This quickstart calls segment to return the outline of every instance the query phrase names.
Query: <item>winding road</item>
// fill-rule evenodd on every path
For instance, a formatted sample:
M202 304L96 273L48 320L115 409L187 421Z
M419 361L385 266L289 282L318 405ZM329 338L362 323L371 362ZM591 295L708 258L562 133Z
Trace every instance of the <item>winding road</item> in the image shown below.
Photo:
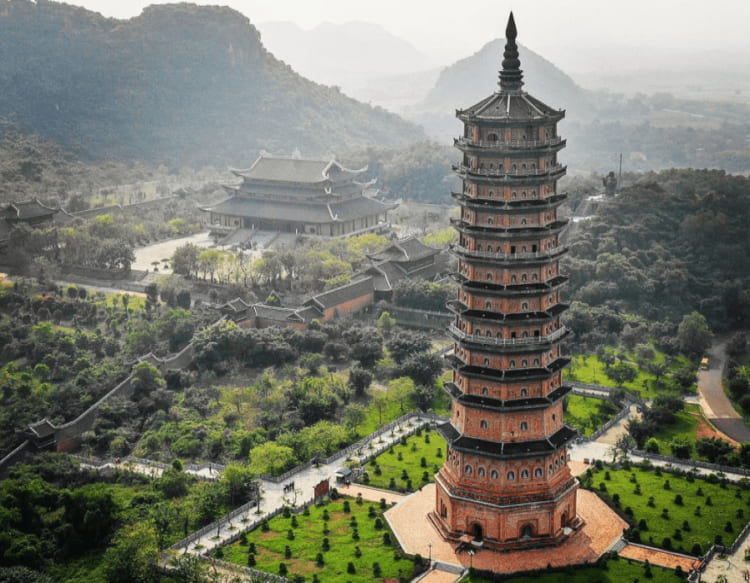
M709 361L709 369L698 371L698 390L701 406L707 418L723 433L732 439L739 442L750 442L750 431L743 419L734 409L731 402L724 392L722 380L726 366L726 345L729 340L725 337L716 339L708 351Z

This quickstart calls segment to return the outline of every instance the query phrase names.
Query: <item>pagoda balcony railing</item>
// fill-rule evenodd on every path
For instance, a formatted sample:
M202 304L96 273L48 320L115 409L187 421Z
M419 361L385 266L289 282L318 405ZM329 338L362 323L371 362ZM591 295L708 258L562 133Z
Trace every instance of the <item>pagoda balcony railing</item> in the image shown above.
M472 168L463 164L453 165L453 170L459 173L464 173L483 176L500 177L525 177L544 176L562 172L567 168L563 165L557 164L547 168L541 169L536 168L532 169L527 168L525 169L507 170L503 168L495 168L491 169L483 168Z
M476 334L469 334L461 330L454 324L449 324L449 332L456 338L479 344L497 346L518 346L544 344L551 343L565 336L568 332L566 327L562 326L557 330L547 336L543 336L522 338L508 338L510 339L483 336Z
M484 148L493 149L504 150L512 148L517 148L522 149L526 148L530 149L544 147L551 147L560 145L565 143L565 140L560 137L549 138L541 140L512 140L508 141L492 140L476 140L464 137L454 138L454 144L460 146L480 147Z
M451 244L449 248L457 253L469 255L477 257L500 260L515 260L538 259L551 258L566 252L567 248L563 246L557 247L543 251L520 253L513 253L509 254L497 252L481 251L474 250L460 245Z

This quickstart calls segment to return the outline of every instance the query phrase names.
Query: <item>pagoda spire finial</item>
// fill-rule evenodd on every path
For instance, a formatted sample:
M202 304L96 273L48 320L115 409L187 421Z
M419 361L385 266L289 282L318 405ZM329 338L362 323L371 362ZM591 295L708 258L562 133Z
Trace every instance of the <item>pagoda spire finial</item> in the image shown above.
M501 90L510 91L516 91L520 90L523 84L518 49L516 42L517 31L513 13L511 10L506 28L506 42L505 49L503 54L502 69L499 76L500 80L499 85Z

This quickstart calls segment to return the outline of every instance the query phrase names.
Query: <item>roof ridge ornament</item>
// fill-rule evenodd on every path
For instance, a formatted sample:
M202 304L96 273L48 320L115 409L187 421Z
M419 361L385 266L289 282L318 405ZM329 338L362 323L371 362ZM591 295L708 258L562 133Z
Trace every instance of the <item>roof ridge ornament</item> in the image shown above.
M523 84L522 78L523 76L520 66L518 47L516 43L517 31L512 10L511 10L506 28L506 43L503 55L502 68L499 75L499 86L502 91L520 91Z

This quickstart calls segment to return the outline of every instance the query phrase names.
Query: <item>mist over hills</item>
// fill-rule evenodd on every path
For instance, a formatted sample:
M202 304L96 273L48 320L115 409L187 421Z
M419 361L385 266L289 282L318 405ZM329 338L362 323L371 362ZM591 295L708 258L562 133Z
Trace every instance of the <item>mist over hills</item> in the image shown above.
M487 43L476 53L457 62L442 70L435 84L422 101L404 112L407 117L424 125L436 137L447 139L456 135L460 127L454 116L455 109L469 107L497 89L498 72L500 68L506 39L496 39ZM579 86L566 74L540 55L519 44L519 54L524 77L524 89L552 107L566 109L568 119L582 117L591 106L591 95Z
M11 0L0 7L0 117L11 119L21 130L57 142L82 157L93 159L123 158L175 165L246 165L254 159L260 149L286 153L298 147L305 155L335 152L371 145L401 147L424 137L421 129L386 111L359 103L334 88L321 86L298 75L264 48L259 34L246 17L231 9L180 4L150 6L138 17L124 21L105 18L87 10L53 2Z

